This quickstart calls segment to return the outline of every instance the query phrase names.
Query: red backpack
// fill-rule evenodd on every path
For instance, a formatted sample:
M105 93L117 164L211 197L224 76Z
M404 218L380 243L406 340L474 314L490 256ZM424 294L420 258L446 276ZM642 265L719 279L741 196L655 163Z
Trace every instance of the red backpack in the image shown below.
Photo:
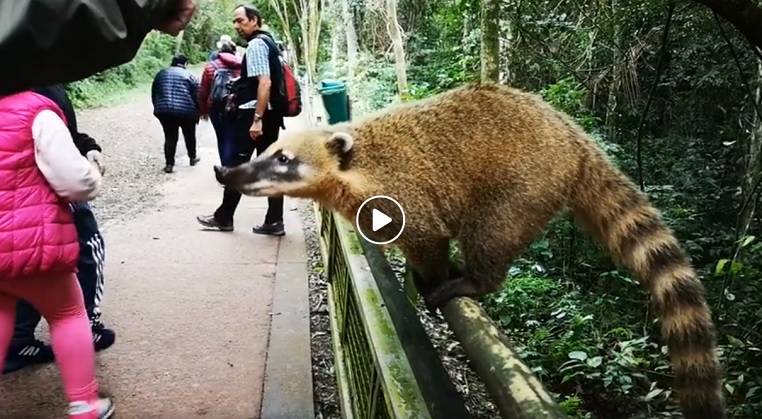
M299 115L302 109L301 94L301 88L299 83L296 79L292 70L285 60L281 58L282 70L283 76L281 90L285 97L286 105L284 112L284 116L289 117L294 117Z
M277 87L284 100L283 116L288 117L295 117L300 115L302 109L301 92L301 88L299 83L295 76L293 71L280 54L278 48L273 39L266 35L259 35L258 37L264 40L270 48L275 50L279 55L279 59L282 69L282 76L281 85Z

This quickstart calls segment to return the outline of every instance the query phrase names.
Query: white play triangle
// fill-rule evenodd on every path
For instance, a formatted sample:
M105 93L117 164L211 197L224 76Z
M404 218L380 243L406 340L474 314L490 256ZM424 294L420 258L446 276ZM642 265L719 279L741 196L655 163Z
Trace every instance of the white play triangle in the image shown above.
M372 209L372 229L374 232L387 225L392 222L391 218L377 209Z

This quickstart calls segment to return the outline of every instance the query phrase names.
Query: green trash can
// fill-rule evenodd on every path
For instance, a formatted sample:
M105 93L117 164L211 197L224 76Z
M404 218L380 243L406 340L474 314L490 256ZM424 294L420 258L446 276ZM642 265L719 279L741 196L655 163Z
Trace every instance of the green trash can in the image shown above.
M337 123L349 121L351 117L350 104L345 83L337 80L326 79L321 81L317 91L321 94L322 101L328 117L328 123L332 125Z

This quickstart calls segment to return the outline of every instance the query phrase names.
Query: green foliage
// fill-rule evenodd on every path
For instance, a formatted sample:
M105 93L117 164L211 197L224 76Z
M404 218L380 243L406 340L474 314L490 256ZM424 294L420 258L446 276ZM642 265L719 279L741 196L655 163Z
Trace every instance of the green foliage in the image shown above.
M571 77L566 77L540 91L542 98L561 111L573 116L580 125L588 131L599 126L601 119L593 114L593 112L585 107L582 101L587 94L586 90L580 84Z
M584 417L586 411L592 412L594 417L620 417L649 405L664 408L675 408L666 402L669 392L660 381L669 367L662 348L647 336L639 337L637 332L621 325L636 321L636 317L607 318L621 305L627 301L624 296L606 295L591 296L578 285L518 270L501 291L484 298L482 302L485 308L504 328L515 343L522 357L551 390L567 397L579 398L573 417Z
M85 79L68 84L66 88L73 105L78 108L96 106L106 104L117 95L126 90L140 86L151 81L156 73L170 62L175 44L174 37L153 32L146 37L143 44L133 60L120 66L103 71Z

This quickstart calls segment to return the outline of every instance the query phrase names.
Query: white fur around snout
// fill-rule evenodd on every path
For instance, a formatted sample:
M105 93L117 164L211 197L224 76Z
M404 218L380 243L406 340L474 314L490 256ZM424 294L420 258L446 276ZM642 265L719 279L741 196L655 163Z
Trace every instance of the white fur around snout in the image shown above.
M352 149L354 143L354 139L351 134L344 132L336 132L329 137L328 142L331 142L335 140L341 140L343 145L342 148L342 152L346 153Z
M273 187L277 184L269 180L262 180L256 182L243 185L239 188L240 192L245 195L256 196L261 195L264 190Z
M313 171L313 170L309 165L302 163L297 168L297 172L302 179L304 179L312 175Z
M308 164L300 163L297 168L297 172L302 179L303 179L311 175L313 172L312 168ZM276 166L272 169L275 174L286 174L290 169L286 166Z

